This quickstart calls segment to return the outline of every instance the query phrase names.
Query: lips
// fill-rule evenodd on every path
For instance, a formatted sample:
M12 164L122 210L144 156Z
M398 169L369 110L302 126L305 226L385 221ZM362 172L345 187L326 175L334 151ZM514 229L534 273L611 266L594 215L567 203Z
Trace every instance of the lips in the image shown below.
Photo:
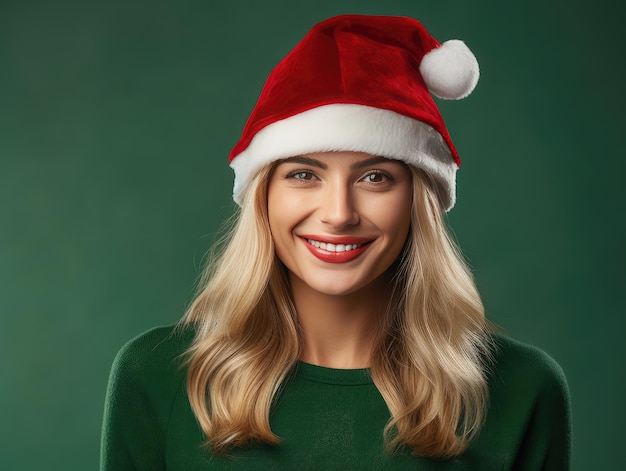
M328 263L345 263L353 260L360 256L367 248L371 240L355 237L322 237L311 235L303 235L302 238L308 250L317 258Z

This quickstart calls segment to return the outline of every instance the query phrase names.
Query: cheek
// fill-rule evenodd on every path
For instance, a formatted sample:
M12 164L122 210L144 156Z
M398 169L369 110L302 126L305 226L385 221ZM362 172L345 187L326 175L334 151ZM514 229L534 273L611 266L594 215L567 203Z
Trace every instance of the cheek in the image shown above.
M281 198L281 190L271 183L268 189L267 204L267 209L270 229L273 235L279 232L279 229L282 224L281 221L286 213L284 206L284 198Z
M374 204L368 204L368 210L371 215L376 215L380 225L392 230L395 229L400 232L409 227L410 223L412 208L412 196L409 191L402 191L389 198L385 198L378 201Z
M289 199L281 196L280 192L275 192L268 195L268 217L271 231L273 236L278 236L285 231L290 229L292 222L291 220L294 213L293 208L290 204Z
M268 216L270 231L275 248L276 254L283 263L288 264L288 258L293 249L294 240L292 231L299 221L299 213L297 203L284 192L278 191L273 191L268 193Z
M383 214L380 220L380 226L388 235L392 241L393 250L399 253L404 245L410 229L411 221L411 214L412 208L410 202L411 200L404 197L387 202L384 208L379 214ZM409 198L411 196L403 195Z
M301 191L295 190L284 186L281 181L273 185L271 183L268 192L268 216L272 233L283 233L290 231L310 214L311 197Z

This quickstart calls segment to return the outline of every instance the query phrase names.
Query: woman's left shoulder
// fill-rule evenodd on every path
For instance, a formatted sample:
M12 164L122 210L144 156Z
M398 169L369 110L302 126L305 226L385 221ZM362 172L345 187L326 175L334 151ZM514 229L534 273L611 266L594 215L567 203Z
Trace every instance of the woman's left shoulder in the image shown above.
M493 357L488 367L489 405L486 421L477 440L472 446L477 462L491 461L494 469L536 470L540 469L561 470L569 469L571 446L571 417L569 392L564 372L558 363L543 350L499 334L493 334ZM487 465L479 469L492 469Z
M499 334L493 335L494 355L488 374L490 401L490 410L488 420L503 423L512 430L518 430L520 438L531 433L546 440L552 440L555 435L560 441L559 449L569 449L569 438L571 431L571 412L569 388L562 368L551 356L541 349ZM499 425L496 429L503 429Z
M525 390L532 387L539 391L547 391L567 393L567 382L563 370L556 360L543 350L535 346L524 343L501 334L492 334L493 354L493 362L490 369L490 383L507 383L526 384Z

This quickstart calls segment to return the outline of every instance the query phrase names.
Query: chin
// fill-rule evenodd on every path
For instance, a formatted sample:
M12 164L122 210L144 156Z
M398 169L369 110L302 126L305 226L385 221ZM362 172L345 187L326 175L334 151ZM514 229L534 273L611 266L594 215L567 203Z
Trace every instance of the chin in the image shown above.
M354 274L343 274L339 276L326 275L322 278L313 278L305 277L304 279L298 278L298 282L305 286L310 291L323 295L336 297L353 295L357 293L365 291L370 295L374 292L384 289L385 282L380 276L370 279L357 280Z
M346 287L334 285L325 285L319 287L311 286L312 289L320 294L335 297L348 296L357 292L362 288L352 286Z

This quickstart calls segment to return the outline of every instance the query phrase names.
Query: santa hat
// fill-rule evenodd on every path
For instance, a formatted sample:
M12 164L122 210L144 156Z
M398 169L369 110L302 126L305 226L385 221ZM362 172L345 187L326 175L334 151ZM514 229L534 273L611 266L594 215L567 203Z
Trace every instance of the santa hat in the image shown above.
M307 153L333 151L357 151L404 161L429 173L438 185L442 207L447 211L455 204L455 176L460 160L431 93L443 99L461 99L471 94L478 80L479 72L476 58L462 41L454 40L438 43L417 20L404 17L344 15L328 19L316 25L276 67L271 73L237 143L229 156L235 175L233 198L240 205L252 178L261 168L274 161Z

